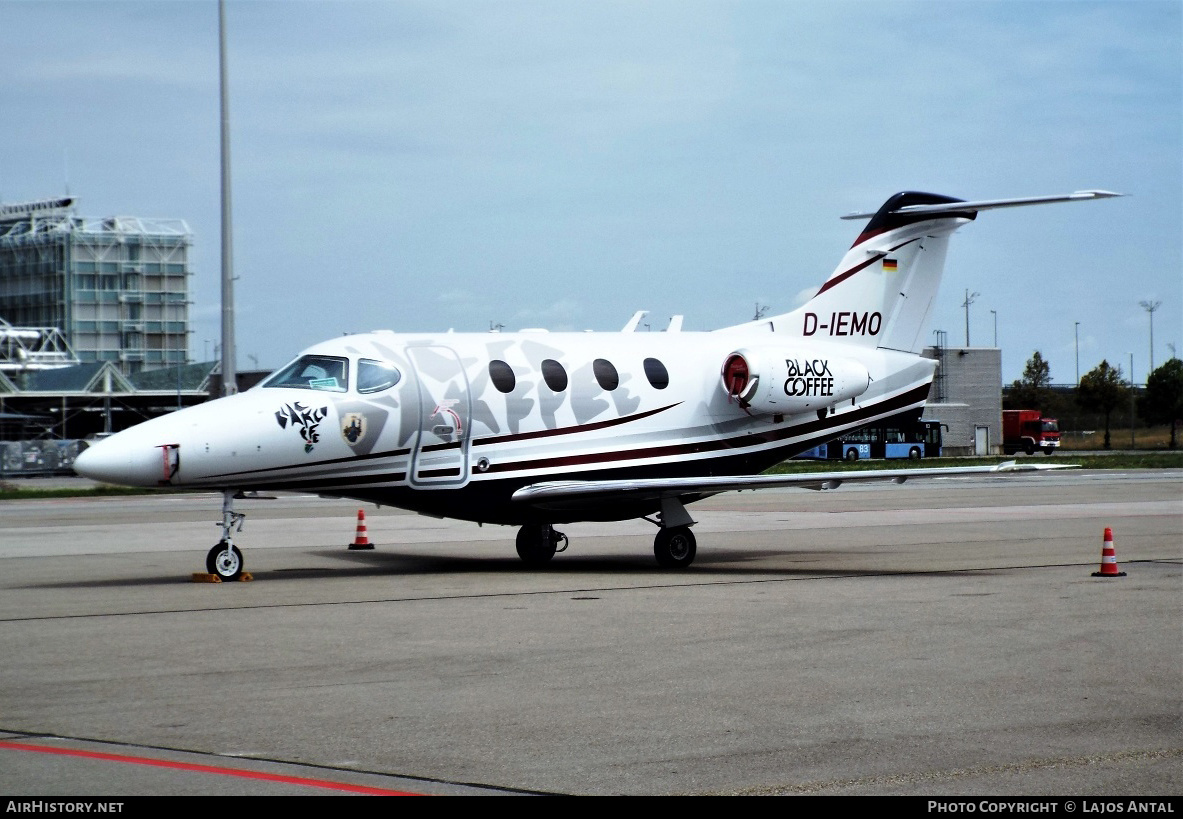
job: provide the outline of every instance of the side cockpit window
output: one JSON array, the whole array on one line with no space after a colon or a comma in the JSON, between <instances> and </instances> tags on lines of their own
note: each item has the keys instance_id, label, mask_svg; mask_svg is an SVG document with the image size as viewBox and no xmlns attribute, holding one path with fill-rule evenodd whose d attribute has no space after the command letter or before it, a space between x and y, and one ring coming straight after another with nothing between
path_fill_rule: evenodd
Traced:
<instances>
[{"instance_id":1,"label":"side cockpit window","mask_svg":"<svg viewBox=\"0 0 1183 819\"><path fill-rule=\"evenodd\" d=\"M400 381L401 373L394 365L388 362L366 359L359 359L357 373L357 392L364 394L379 392L392 387Z\"/></svg>"},{"instance_id":2,"label":"side cockpit window","mask_svg":"<svg viewBox=\"0 0 1183 819\"><path fill-rule=\"evenodd\" d=\"M269 388L291 388L338 392L346 392L348 388L348 359L334 356L308 355L299 358L270 377L262 386Z\"/></svg>"}]
</instances>

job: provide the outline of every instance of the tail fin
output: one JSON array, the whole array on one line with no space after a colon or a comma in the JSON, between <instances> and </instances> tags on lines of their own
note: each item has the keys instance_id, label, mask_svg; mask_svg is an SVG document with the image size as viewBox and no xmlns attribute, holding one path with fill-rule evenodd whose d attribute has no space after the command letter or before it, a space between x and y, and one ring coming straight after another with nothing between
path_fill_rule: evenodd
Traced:
<instances>
[{"instance_id":1,"label":"tail fin","mask_svg":"<svg viewBox=\"0 0 1183 819\"><path fill-rule=\"evenodd\" d=\"M918 353L924 345L924 335L941 280L949 237L963 225L975 219L979 210L1121 196L1107 191L1081 191L1074 194L969 202L942 195L905 191L892 196L875 214L856 213L842 218L871 220L813 299L795 311L760 321L762 325L771 324L774 331L819 341L832 341Z\"/></svg>"}]
</instances>

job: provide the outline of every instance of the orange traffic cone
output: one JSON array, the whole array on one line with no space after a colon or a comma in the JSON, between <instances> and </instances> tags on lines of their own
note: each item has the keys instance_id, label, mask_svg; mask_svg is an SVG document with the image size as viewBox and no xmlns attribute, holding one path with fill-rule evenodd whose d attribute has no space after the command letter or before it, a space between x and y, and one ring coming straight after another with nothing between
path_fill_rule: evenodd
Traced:
<instances>
[{"instance_id":1,"label":"orange traffic cone","mask_svg":"<svg viewBox=\"0 0 1183 819\"><path fill-rule=\"evenodd\" d=\"M368 540L364 512L359 508L357 516L357 521L355 541L347 547L351 550L370 550L374 548L373 544Z\"/></svg>"},{"instance_id":2,"label":"orange traffic cone","mask_svg":"<svg viewBox=\"0 0 1183 819\"><path fill-rule=\"evenodd\" d=\"M1118 569L1113 541L1112 528L1106 527L1104 531L1104 536L1101 565L1099 571L1092 574L1095 577L1121 577L1126 576L1126 572L1120 572Z\"/></svg>"}]
</instances>

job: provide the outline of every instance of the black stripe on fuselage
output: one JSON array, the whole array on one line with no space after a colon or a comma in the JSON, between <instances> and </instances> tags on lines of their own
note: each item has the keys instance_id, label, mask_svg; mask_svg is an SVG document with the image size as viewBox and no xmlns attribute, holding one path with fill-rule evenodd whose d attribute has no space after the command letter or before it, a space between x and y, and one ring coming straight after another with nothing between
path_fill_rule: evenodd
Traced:
<instances>
[{"instance_id":1,"label":"black stripe on fuselage","mask_svg":"<svg viewBox=\"0 0 1183 819\"><path fill-rule=\"evenodd\" d=\"M815 435L852 422L867 420L884 412L899 411L918 400L922 401L927 398L928 388L927 384L892 398L860 409L854 412L769 431L746 433L740 436L687 443L617 451L588 453L491 465L488 471L496 473L519 472L525 470L551 469L624 460L634 460L646 458L665 458L745 448L804 435ZM811 447L804 446L798 451L803 451Z\"/></svg>"},{"instance_id":2,"label":"black stripe on fuselage","mask_svg":"<svg viewBox=\"0 0 1183 819\"><path fill-rule=\"evenodd\" d=\"M460 487L364 486L397 480L392 475L334 479L332 487L312 481L293 482L312 486L270 483L259 489L308 489L327 494L404 508L435 516L511 525L530 522L559 523L581 520L624 520L651 514L658 509L654 501L633 502L601 498L576 504L566 509L543 508L512 502L512 493L525 485L558 479L571 479L569 457L507 464L502 477L489 480L474 480ZM910 407L922 405L928 394L928 383L894 397L844 414L772 431L698 443L578 456L582 465L604 463L606 468L578 472L578 480L727 476L757 474L775 464L834 438L837 427L895 414ZM727 452L713 457L607 467L612 461L626 459L666 458L712 451ZM803 440L755 451L739 452L734 450L806 435ZM521 470L556 469L555 474L520 475ZM704 494L688 494L681 499L688 503L701 498Z\"/></svg>"},{"instance_id":3,"label":"black stripe on fuselage","mask_svg":"<svg viewBox=\"0 0 1183 819\"><path fill-rule=\"evenodd\" d=\"M493 436L472 440L472 447L482 446L561 435L574 434L599 430L642 419L665 411L680 405L682 402L675 403L633 415L571 427L553 429L538 430L501 436Z\"/></svg>"},{"instance_id":4,"label":"black stripe on fuselage","mask_svg":"<svg viewBox=\"0 0 1183 819\"><path fill-rule=\"evenodd\" d=\"M588 424L475 439L469 446L479 446L545 437L564 435L580 434L636 421L665 411L678 406L681 402L675 403L640 413ZM412 452L408 447L388 451L295 464L217 474L202 479L203 483L212 484L225 479L250 479L270 473L293 469L305 470L309 467L329 466L375 459L405 456ZM420 452L435 452L459 447L462 441L424 446Z\"/></svg>"},{"instance_id":5,"label":"black stripe on fuselage","mask_svg":"<svg viewBox=\"0 0 1183 819\"><path fill-rule=\"evenodd\" d=\"M411 451L408 447L382 452L316 461L311 461L305 464L290 464L279 466L215 474L203 479L206 483L211 483L226 479L251 479L264 476L265 474L294 469L305 470L311 467L331 466L346 463L355 463L368 460L406 456Z\"/></svg>"}]
</instances>

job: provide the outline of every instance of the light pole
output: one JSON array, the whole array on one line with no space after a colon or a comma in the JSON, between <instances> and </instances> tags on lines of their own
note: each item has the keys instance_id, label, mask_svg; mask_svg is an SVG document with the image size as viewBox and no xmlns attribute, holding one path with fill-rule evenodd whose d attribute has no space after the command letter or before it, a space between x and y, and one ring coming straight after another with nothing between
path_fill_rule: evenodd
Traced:
<instances>
[{"instance_id":1,"label":"light pole","mask_svg":"<svg viewBox=\"0 0 1183 819\"><path fill-rule=\"evenodd\" d=\"M1149 372L1153 372L1154 368L1153 347L1154 347L1153 338L1153 314L1161 305L1161 300L1142 300L1139 305L1149 313L1150 333L1150 359Z\"/></svg>"},{"instance_id":2,"label":"light pole","mask_svg":"<svg viewBox=\"0 0 1183 819\"><path fill-rule=\"evenodd\" d=\"M1075 339L1075 352L1076 374L1076 383L1078 387L1080 383L1079 362L1079 328L1080 322L1076 320L1074 329Z\"/></svg>"},{"instance_id":3,"label":"light pole","mask_svg":"<svg viewBox=\"0 0 1183 819\"><path fill-rule=\"evenodd\" d=\"M970 347L969 313L969 307L980 294L979 292L975 292L972 294L966 289L966 296L963 305L965 309L966 325L966 347Z\"/></svg>"},{"instance_id":4,"label":"light pole","mask_svg":"<svg viewBox=\"0 0 1183 819\"><path fill-rule=\"evenodd\" d=\"M1134 418L1135 404L1134 381L1134 376L1133 353L1129 353L1130 359L1130 422L1131 444L1131 450L1135 449L1135 429Z\"/></svg>"},{"instance_id":5,"label":"light pole","mask_svg":"<svg viewBox=\"0 0 1183 819\"><path fill-rule=\"evenodd\" d=\"M998 346L997 314L997 310L989 310L993 316L994 326L994 347L997 348Z\"/></svg>"}]
</instances>

